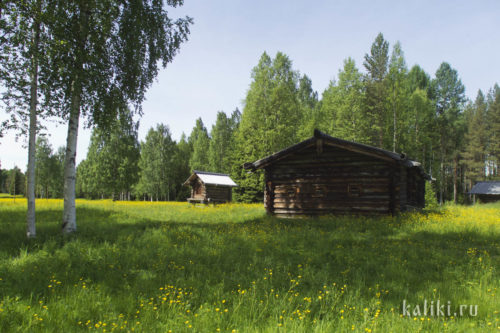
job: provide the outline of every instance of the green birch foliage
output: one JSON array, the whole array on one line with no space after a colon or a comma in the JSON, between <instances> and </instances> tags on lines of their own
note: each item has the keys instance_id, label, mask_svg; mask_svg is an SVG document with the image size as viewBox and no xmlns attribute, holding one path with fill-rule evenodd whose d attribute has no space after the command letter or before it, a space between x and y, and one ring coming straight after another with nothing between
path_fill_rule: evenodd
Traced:
<instances>
[{"instance_id":1,"label":"green birch foliage","mask_svg":"<svg viewBox=\"0 0 500 333\"><path fill-rule=\"evenodd\" d=\"M334 135L334 129L336 128L338 113L339 106L341 102L338 85L335 80L331 80L327 88L323 91L321 100L319 104L319 111L312 129L314 130L316 128L324 132L329 134Z\"/></svg>"},{"instance_id":2,"label":"green birch foliage","mask_svg":"<svg viewBox=\"0 0 500 333\"><path fill-rule=\"evenodd\" d=\"M109 130L105 130L98 128L94 128L85 163L81 167L81 182L85 184L86 194L91 197L103 196L112 196L115 198L121 193L129 193L137 182L139 169L138 164L140 154L137 129L139 124L134 121L130 112L122 112L117 120L113 123L109 125Z\"/></svg>"},{"instance_id":3,"label":"green birch foliage","mask_svg":"<svg viewBox=\"0 0 500 333\"><path fill-rule=\"evenodd\" d=\"M189 138L189 142L192 148L192 154L189 163L191 170L207 171L211 170L209 156L210 138L201 118L198 118Z\"/></svg>"},{"instance_id":4,"label":"green birch foliage","mask_svg":"<svg viewBox=\"0 0 500 333\"><path fill-rule=\"evenodd\" d=\"M16 166L12 169L7 171L6 186L7 189L9 194L14 195L24 195L25 193L25 176L20 169Z\"/></svg>"},{"instance_id":5,"label":"green birch foliage","mask_svg":"<svg viewBox=\"0 0 500 333\"><path fill-rule=\"evenodd\" d=\"M162 124L158 124L155 129L151 128L148 132L145 141L141 143L141 151L139 163L140 173L140 178L139 183L136 188L136 193L140 196L145 194L152 200L169 200L171 189L175 186L174 177L176 150L175 141L172 140L168 126Z\"/></svg>"},{"instance_id":6,"label":"green birch foliage","mask_svg":"<svg viewBox=\"0 0 500 333\"><path fill-rule=\"evenodd\" d=\"M130 102L134 107L132 111L141 113L141 104L144 99L144 95L158 73L160 63L164 67L173 60L182 43L186 41L189 33L189 27L194 21L188 17L173 19L167 13L167 6L174 7L183 5L183 0L162 1L148 0L117 1L113 0L58 1L53 0L53 15L58 18L52 22L50 28L56 45L51 63L51 78L56 81L63 92L59 101L64 107L63 118L68 116L71 100L77 94L80 100L80 113L87 118L87 125L97 125L104 128L112 123L119 112Z\"/></svg>"},{"instance_id":7,"label":"green birch foliage","mask_svg":"<svg viewBox=\"0 0 500 333\"><path fill-rule=\"evenodd\" d=\"M38 196L46 198L51 197L57 197L62 190L60 186L61 170L61 166L58 155L53 153L52 147L45 136L41 136L37 138L36 147L36 161L37 161L35 170L36 184L36 192Z\"/></svg>"},{"instance_id":8,"label":"green birch foliage","mask_svg":"<svg viewBox=\"0 0 500 333\"><path fill-rule=\"evenodd\" d=\"M311 137L314 130L316 128L319 121L317 116L318 108L318 93L312 89L312 81L308 76L304 74L299 80L298 89L298 97L301 109L302 122L298 137L300 141Z\"/></svg>"},{"instance_id":9,"label":"green birch foliage","mask_svg":"<svg viewBox=\"0 0 500 333\"><path fill-rule=\"evenodd\" d=\"M420 89L428 93L429 98L431 98L431 80L429 75L418 65L414 65L408 73L408 82L409 88L411 92L415 91L416 89Z\"/></svg>"},{"instance_id":10,"label":"green birch foliage","mask_svg":"<svg viewBox=\"0 0 500 333\"><path fill-rule=\"evenodd\" d=\"M224 112L220 111L217 114L216 122L212 127L208 152L209 166L210 164L209 170L213 172L224 173L230 173L230 150L233 143L233 133L234 127L231 118L228 118Z\"/></svg>"},{"instance_id":11,"label":"green birch foliage","mask_svg":"<svg viewBox=\"0 0 500 333\"><path fill-rule=\"evenodd\" d=\"M331 127L327 130L332 136L351 141L366 143L371 139L366 134L369 127L364 110L364 98L365 98L362 79L362 75L356 66L355 61L351 58L347 58L344 62L343 69L338 72L338 83L334 86L332 82L327 90L323 95L325 99L322 105L325 114L329 115Z\"/></svg>"},{"instance_id":12,"label":"green birch foliage","mask_svg":"<svg viewBox=\"0 0 500 333\"><path fill-rule=\"evenodd\" d=\"M0 6L0 77L2 88L1 99L5 111L10 115L9 119L0 122L0 138L3 131L11 129L17 129L16 135L27 135L29 128L29 119L31 98L30 85L35 84L37 101L35 106L37 116L44 118L55 115L61 108L56 97L61 92L57 83L50 75L54 70L51 65L54 57L55 47L50 28L52 23L57 19L54 12L54 0L26 0L24 1L1 1ZM37 131L41 129L40 123L36 125Z\"/></svg>"},{"instance_id":13,"label":"green birch foliage","mask_svg":"<svg viewBox=\"0 0 500 333\"><path fill-rule=\"evenodd\" d=\"M392 134L385 136L384 148L391 149L395 152L398 151L407 151L407 147L406 143L407 139L406 135L408 125L407 121L408 115L409 87L407 77L408 72L400 42L396 42L393 47L387 78L387 105L385 133Z\"/></svg>"},{"instance_id":14,"label":"green birch foliage","mask_svg":"<svg viewBox=\"0 0 500 333\"><path fill-rule=\"evenodd\" d=\"M435 119L435 111L433 101L428 98L428 92L419 88L410 93L407 113L405 121L406 125L404 136L403 150L408 153L410 157L422 163L424 170L429 170L432 157L432 148L437 149L437 137L435 132L436 128Z\"/></svg>"},{"instance_id":15,"label":"green birch foliage","mask_svg":"<svg viewBox=\"0 0 500 333\"><path fill-rule=\"evenodd\" d=\"M190 188L182 185L186 179L190 176L191 170L189 166L189 162L192 152L191 148L188 142L184 133L182 133L181 138L176 145L175 154L173 161L174 180L173 197L175 200L182 201L188 198L190 194Z\"/></svg>"},{"instance_id":16,"label":"green birch foliage","mask_svg":"<svg viewBox=\"0 0 500 333\"><path fill-rule=\"evenodd\" d=\"M241 121L236 137L236 149L233 156L234 160L231 173L239 187L235 191L235 199L242 201L262 201L263 189L263 176L261 172L254 174L249 174L241 168L243 163L255 161L298 142L300 127L302 123L301 105L298 96L298 82L299 76L298 72L293 70L291 61L285 54L278 52L273 60L267 54L263 52L258 64L252 71L252 81L245 100L245 106L242 114Z\"/></svg>"},{"instance_id":17,"label":"green birch foliage","mask_svg":"<svg viewBox=\"0 0 500 333\"><path fill-rule=\"evenodd\" d=\"M407 126L406 133L403 133L404 144L403 149L413 158L422 163L422 165L427 172L431 173L437 166L431 165L433 152L438 149L438 138L436 134L437 129L435 120L436 116L431 85L431 78L420 66L414 65L408 73L407 79L407 83L409 91L408 112L406 117Z\"/></svg>"}]
</instances>

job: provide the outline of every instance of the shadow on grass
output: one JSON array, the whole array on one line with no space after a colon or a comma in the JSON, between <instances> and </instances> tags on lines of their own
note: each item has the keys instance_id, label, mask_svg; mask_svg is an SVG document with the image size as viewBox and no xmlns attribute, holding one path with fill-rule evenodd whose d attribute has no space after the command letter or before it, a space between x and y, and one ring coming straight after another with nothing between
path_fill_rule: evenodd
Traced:
<instances>
[{"instance_id":1,"label":"shadow on grass","mask_svg":"<svg viewBox=\"0 0 500 333\"><path fill-rule=\"evenodd\" d=\"M419 296L436 297L458 303L457 297L466 297L464 284L471 281L475 283L486 275L478 275L483 269L500 266L500 253L497 234L482 234L475 232L447 232L411 231L402 219L333 217L317 219L286 220L269 217L248 220L242 223L181 223L147 219L135 219L132 223L128 218L111 211L88 208L78 208L79 230L77 234L69 237L60 236L60 210L41 211L38 216L38 239L25 240L22 222L6 224L10 227L1 229L0 260L1 296L39 297L49 299L54 296L47 287L53 277L62 282L63 288L70 288L81 281L99 285L102 291L112 296L129 294L151 298L160 286L171 285L194 288L196 294L192 300L194 306L209 302L216 297L214 290L220 287L225 293L257 284L263 297L271 288L285 294L290 287L290 280L301 276L301 284L296 289L303 295L313 295L325 285L346 284L353 294L369 303L375 296L375 291L388 290L382 297L390 306L399 307L403 299L420 302ZM500 278L498 270L492 270L486 278L496 281ZM22 221L25 216L10 216L15 221ZM268 268L274 271L271 279L268 274Z\"/></svg>"}]
</instances>

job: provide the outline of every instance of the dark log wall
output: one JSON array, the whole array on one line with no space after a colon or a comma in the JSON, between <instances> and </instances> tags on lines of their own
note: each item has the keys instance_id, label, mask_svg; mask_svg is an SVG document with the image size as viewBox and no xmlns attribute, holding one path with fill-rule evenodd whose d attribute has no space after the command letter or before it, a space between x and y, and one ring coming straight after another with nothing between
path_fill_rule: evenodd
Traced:
<instances>
[{"instance_id":1,"label":"dark log wall","mask_svg":"<svg viewBox=\"0 0 500 333\"><path fill-rule=\"evenodd\" d=\"M231 194L232 192L231 187L223 186L210 185L206 185L206 198L211 200L209 201L223 202L227 202L231 201Z\"/></svg>"},{"instance_id":2,"label":"dark log wall","mask_svg":"<svg viewBox=\"0 0 500 333\"><path fill-rule=\"evenodd\" d=\"M399 184L399 210L402 211L406 210L406 206L408 201L407 190L408 190L407 185L407 176L408 178L407 168L404 166L400 166L399 179L398 186Z\"/></svg>"},{"instance_id":3,"label":"dark log wall","mask_svg":"<svg viewBox=\"0 0 500 333\"><path fill-rule=\"evenodd\" d=\"M385 160L334 147L323 143L320 147L312 145L285 158L274 163L266 168L265 201L266 210L279 216L312 215L321 215L333 213L353 213L370 214L379 213L384 214L397 212L405 205L406 195L406 170L396 163L390 160ZM401 186L403 178L405 186Z\"/></svg>"},{"instance_id":4,"label":"dark log wall","mask_svg":"<svg viewBox=\"0 0 500 333\"><path fill-rule=\"evenodd\" d=\"M500 195L495 195L481 194L477 194L478 199L479 197L480 202L485 203L489 203L493 202L500 201Z\"/></svg>"},{"instance_id":5,"label":"dark log wall","mask_svg":"<svg viewBox=\"0 0 500 333\"><path fill-rule=\"evenodd\" d=\"M199 181L199 179L196 179L196 180L192 185L191 197L197 199L204 199L206 196L206 190L204 184Z\"/></svg>"},{"instance_id":6,"label":"dark log wall","mask_svg":"<svg viewBox=\"0 0 500 333\"><path fill-rule=\"evenodd\" d=\"M421 175L418 169L413 168L408 171L407 184L407 205L411 207L425 207L425 181Z\"/></svg>"}]
</instances>

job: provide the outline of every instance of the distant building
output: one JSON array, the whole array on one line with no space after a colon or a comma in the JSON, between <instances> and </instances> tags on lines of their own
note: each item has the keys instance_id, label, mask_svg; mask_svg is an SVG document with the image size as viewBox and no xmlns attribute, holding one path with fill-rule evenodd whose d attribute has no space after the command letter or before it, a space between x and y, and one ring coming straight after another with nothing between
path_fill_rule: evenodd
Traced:
<instances>
[{"instance_id":1,"label":"distant building","mask_svg":"<svg viewBox=\"0 0 500 333\"><path fill-rule=\"evenodd\" d=\"M500 181L487 181L483 182L479 182L474 185L469 193L474 196L474 203L476 196L481 202L485 203L499 201L500 199Z\"/></svg>"},{"instance_id":2,"label":"distant building","mask_svg":"<svg viewBox=\"0 0 500 333\"><path fill-rule=\"evenodd\" d=\"M408 159L405 155L366 145L335 138L316 130L313 137L255 162L244 164L244 168L253 171L264 168L265 174L265 186L264 203L268 213L281 217L307 215L346 214L393 214L415 208L423 208L425 204L425 181L431 179L422 169L419 163Z\"/></svg>"},{"instance_id":3,"label":"distant building","mask_svg":"<svg viewBox=\"0 0 500 333\"><path fill-rule=\"evenodd\" d=\"M191 186L191 197L186 200L191 203L219 203L230 202L232 199L232 187L237 187L237 184L226 174L198 171L195 170L191 176L184 182L183 186Z\"/></svg>"}]
</instances>

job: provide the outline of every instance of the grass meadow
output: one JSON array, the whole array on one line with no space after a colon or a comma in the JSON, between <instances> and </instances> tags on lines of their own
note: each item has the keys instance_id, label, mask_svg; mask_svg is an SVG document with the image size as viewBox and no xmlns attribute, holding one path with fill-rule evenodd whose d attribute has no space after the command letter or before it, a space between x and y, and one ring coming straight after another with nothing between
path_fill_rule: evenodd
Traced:
<instances>
[{"instance_id":1,"label":"grass meadow","mask_svg":"<svg viewBox=\"0 0 500 333\"><path fill-rule=\"evenodd\" d=\"M262 205L229 204L216 206L190 206L185 203L118 202L77 200L78 233L67 238L59 234L63 200L37 200L37 240L27 240L25 236L26 200L0 197L0 332L72 332L87 331L110 332L354 332L500 332L500 204L493 204L470 207L448 206L437 212L411 213L393 217L326 217L315 219L277 219L266 216ZM424 302L435 305L432 316L428 306L424 315ZM444 305L443 316L435 309L438 301ZM403 310L403 302L409 306L410 315Z\"/></svg>"}]
</instances>

